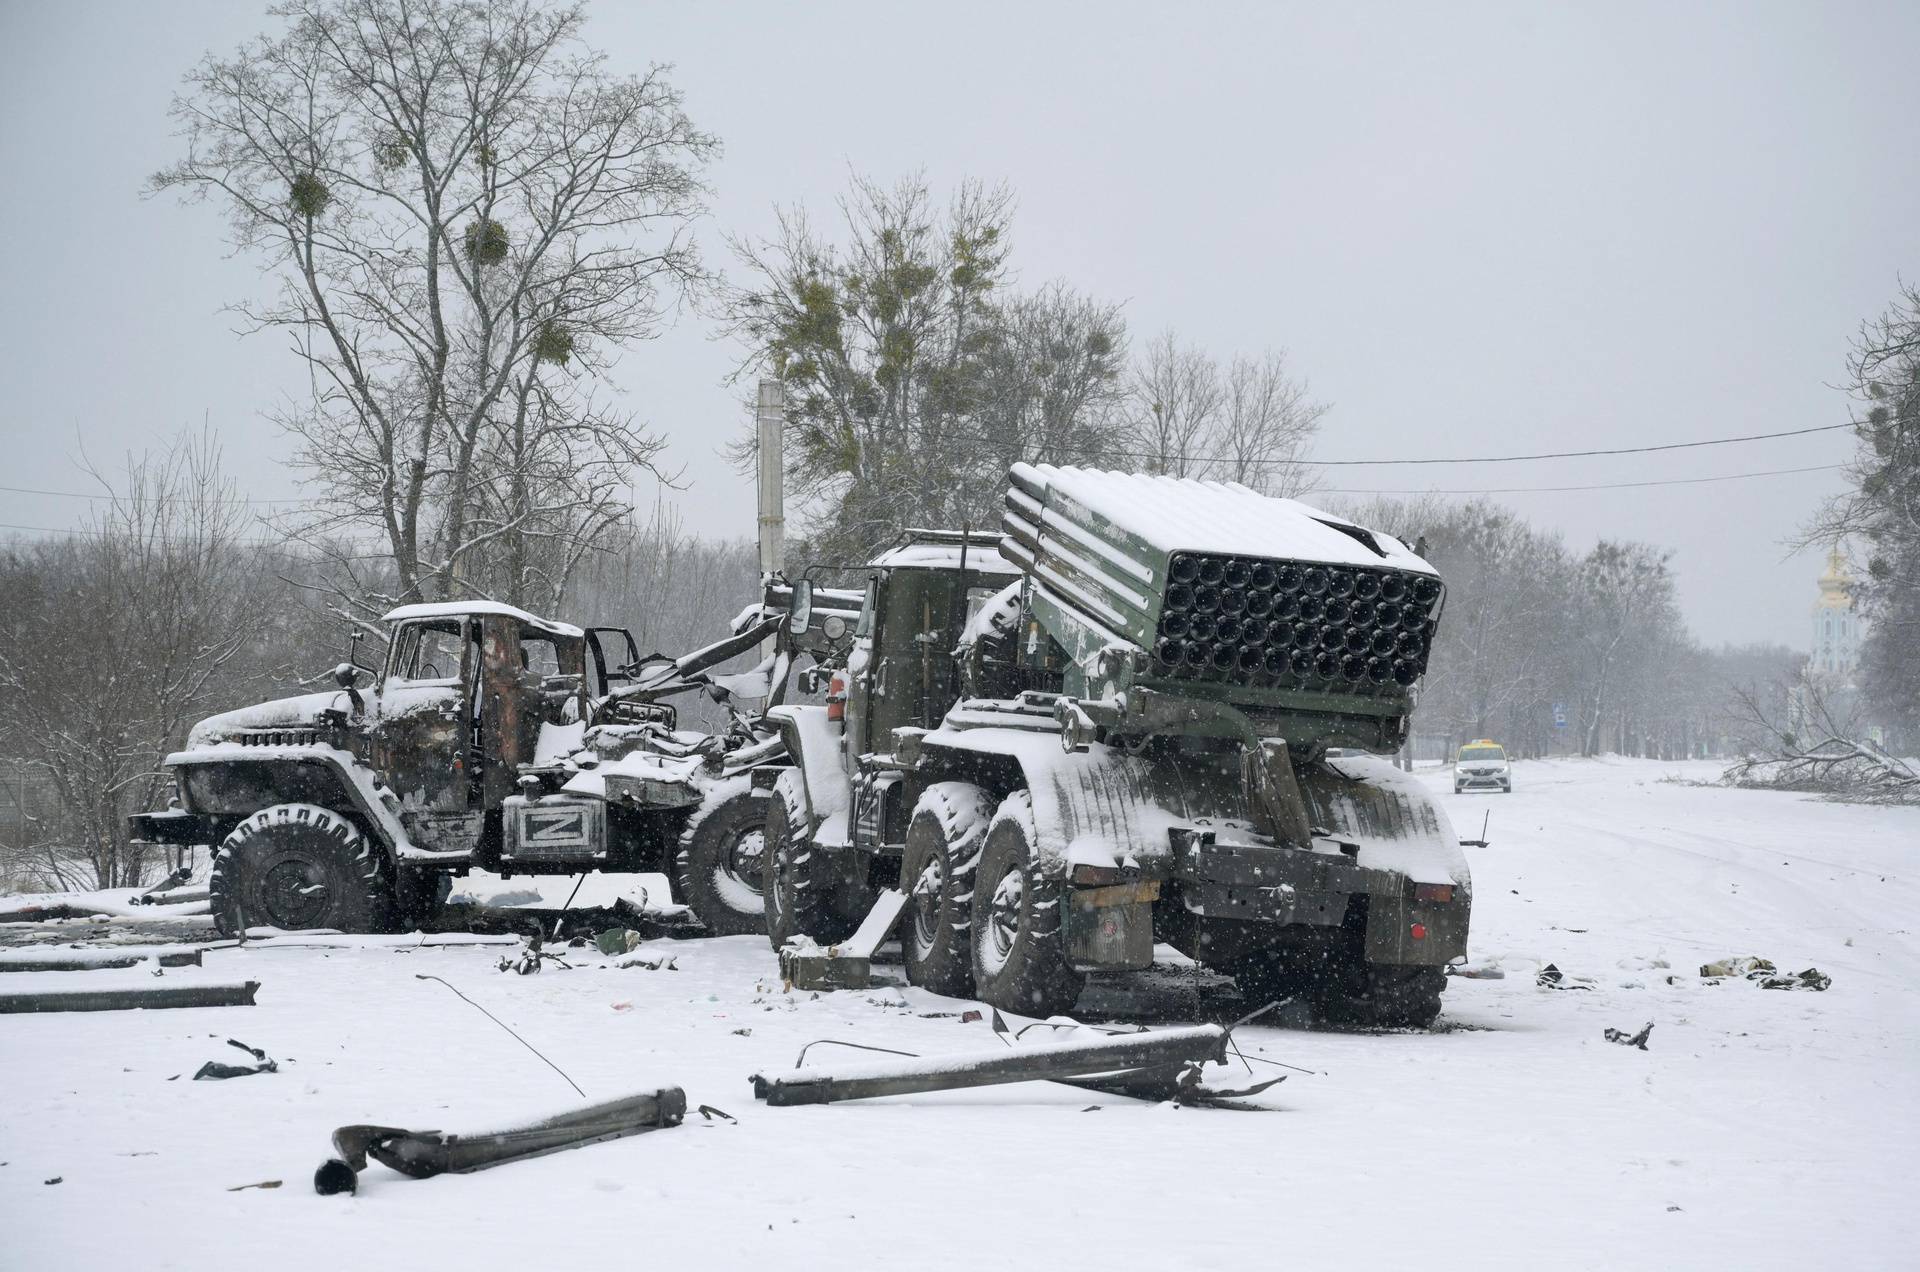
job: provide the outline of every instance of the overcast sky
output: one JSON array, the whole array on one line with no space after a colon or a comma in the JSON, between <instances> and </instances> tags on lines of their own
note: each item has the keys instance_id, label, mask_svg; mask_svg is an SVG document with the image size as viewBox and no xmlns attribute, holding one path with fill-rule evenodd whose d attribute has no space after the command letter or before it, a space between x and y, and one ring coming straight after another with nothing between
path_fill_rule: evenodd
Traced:
<instances>
[{"instance_id":1,"label":"overcast sky","mask_svg":"<svg viewBox=\"0 0 1920 1272\"><path fill-rule=\"evenodd\" d=\"M1920 4L1457 5L617 4L601 0L587 33L621 67L671 61L693 117L725 142L704 240L722 267L720 234L766 231L775 201L827 211L851 169L887 179L922 168L943 189L965 175L1009 183L1019 195L1014 258L1024 284L1056 278L1123 304L1136 339L1169 326L1221 354L1283 345L1331 411L1314 455L1323 459L1496 454L1648 444L1795 429L1846 419L1840 380L1849 334L1920 270ZM298 496L284 442L258 413L301 385L292 357L271 335L239 340L221 306L265 289L252 264L227 257L218 212L139 196L144 177L176 154L165 106L187 65L269 26L260 3L0 0L0 424L7 485L79 491L78 449L108 461L206 419L259 499ZM1706 641L1776 640L1804 648L1818 560L1786 557L1780 542L1838 480L1824 472L1700 485L1498 496L1582 549L1604 534L1671 546L1689 621ZM668 436L689 487L669 494L693 528L718 536L753 533L752 489L717 453L741 423L734 392L720 382L737 357L697 317L628 356L619 373L633 406ZM1851 443L1833 434L1669 454L1517 464L1334 470L1330 487L1402 490L1581 485L1836 465ZM70 528L84 516L84 501L0 491L0 523Z\"/></svg>"}]
</instances>

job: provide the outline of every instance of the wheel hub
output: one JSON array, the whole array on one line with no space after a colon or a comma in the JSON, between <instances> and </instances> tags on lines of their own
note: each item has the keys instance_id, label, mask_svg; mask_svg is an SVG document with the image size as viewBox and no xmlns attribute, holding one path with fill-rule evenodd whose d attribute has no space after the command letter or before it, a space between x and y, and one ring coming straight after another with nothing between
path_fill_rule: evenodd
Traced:
<instances>
[{"instance_id":1,"label":"wheel hub","mask_svg":"<svg viewBox=\"0 0 1920 1272\"><path fill-rule=\"evenodd\" d=\"M763 830L755 828L744 832L735 839L726 857L724 869L732 879L755 892L762 892L764 888L766 863L766 842Z\"/></svg>"},{"instance_id":2,"label":"wheel hub","mask_svg":"<svg viewBox=\"0 0 1920 1272\"><path fill-rule=\"evenodd\" d=\"M1019 934L1026 882L1024 872L1016 868L1010 871L996 884L991 903L988 937L996 954L1003 958L1009 954Z\"/></svg>"},{"instance_id":3,"label":"wheel hub","mask_svg":"<svg viewBox=\"0 0 1920 1272\"><path fill-rule=\"evenodd\" d=\"M319 926L331 907L332 897L324 873L312 863L298 860L284 860L271 867L262 878L260 892L262 903L273 926L295 929Z\"/></svg>"},{"instance_id":4,"label":"wheel hub","mask_svg":"<svg viewBox=\"0 0 1920 1272\"><path fill-rule=\"evenodd\" d=\"M944 863L939 855L934 855L924 864L912 887L912 899L916 947L922 953L930 951L937 941L940 922L941 903L945 892L945 878Z\"/></svg>"}]
</instances>

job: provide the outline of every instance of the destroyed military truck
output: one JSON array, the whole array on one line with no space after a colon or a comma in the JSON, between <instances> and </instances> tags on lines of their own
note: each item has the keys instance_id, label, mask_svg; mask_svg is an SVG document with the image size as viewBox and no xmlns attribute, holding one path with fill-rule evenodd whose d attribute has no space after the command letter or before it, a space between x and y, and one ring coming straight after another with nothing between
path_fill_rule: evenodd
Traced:
<instances>
[{"instance_id":1,"label":"destroyed military truck","mask_svg":"<svg viewBox=\"0 0 1920 1272\"><path fill-rule=\"evenodd\" d=\"M1325 1020L1424 1027L1438 1015L1446 964L1465 957L1470 899L1468 866L1446 815L1425 788L1381 757L1402 747L1445 597L1437 573L1402 542L1308 507L1226 483L1017 464L1011 472L1001 537L919 531L870 574L853 645L824 705L774 708L793 767L777 775L766 831L767 928L774 948L845 940L884 886L908 894L901 938L908 980L931 990L1041 1017L1071 1009L1088 974L1147 968L1159 941L1233 978L1257 1002L1296 995Z\"/></svg>"},{"instance_id":2,"label":"destroyed military truck","mask_svg":"<svg viewBox=\"0 0 1920 1272\"><path fill-rule=\"evenodd\" d=\"M679 899L716 934L762 931L759 856L766 791L752 786L751 770L785 760L779 734L735 714L733 730L715 735L678 730L673 695L703 689L722 699L745 678L769 701L779 702L796 652L788 608L792 591L776 575L731 637L681 658L642 656L624 628L580 628L489 601L405 605L388 613L389 647L379 669L335 668L337 690L274 701L211 717L192 728L185 749L166 758L176 780L175 807L131 818L134 839L213 848L210 890L216 927L229 936L251 926L379 931L423 920L447 896L450 878L478 867L504 876L647 871L668 872ZM707 671L771 638L776 652L759 671L740 678Z\"/></svg>"}]
</instances>

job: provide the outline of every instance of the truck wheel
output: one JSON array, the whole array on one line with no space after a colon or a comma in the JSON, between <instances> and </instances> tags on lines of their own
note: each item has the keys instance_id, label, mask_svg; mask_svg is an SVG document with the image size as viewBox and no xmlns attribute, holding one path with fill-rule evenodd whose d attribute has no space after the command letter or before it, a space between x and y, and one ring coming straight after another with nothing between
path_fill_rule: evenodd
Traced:
<instances>
[{"instance_id":1,"label":"truck wheel","mask_svg":"<svg viewBox=\"0 0 1920 1272\"><path fill-rule=\"evenodd\" d=\"M985 835L994 811L992 797L981 788L962 782L939 782L928 787L917 802L906 833L899 884L910 900L901 946L908 982L940 995L970 997L975 983L969 940L973 886Z\"/></svg>"},{"instance_id":2,"label":"truck wheel","mask_svg":"<svg viewBox=\"0 0 1920 1272\"><path fill-rule=\"evenodd\" d=\"M1016 791L1001 802L987 831L973 890L970 943L978 998L1000 1009L1044 1017L1069 1011L1077 999L1085 978L1068 963L1063 908L1066 890L1060 882L1043 879L1036 868L1036 833L1029 792Z\"/></svg>"},{"instance_id":3,"label":"truck wheel","mask_svg":"<svg viewBox=\"0 0 1920 1272\"><path fill-rule=\"evenodd\" d=\"M1439 1015L1446 982L1444 968L1428 966L1395 966L1367 963L1362 974L1343 991L1325 992L1315 1001L1315 1014L1327 1023L1390 1028L1429 1028Z\"/></svg>"},{"instance_id":4,"label":"truck wheel","mask_svg":"<svg viewBox=\"0 0 1920 1272\"><path fill-rule=\"evenodd\" d=\"M845 939L857 929L861 915L848 919L835 896L835 876L831 854L812 843L798 771L790 769L779 778L766 814L763 882L766 928L771 945L777 952L793 938L804 935L824 945Z\"/></svg>"},{"instance_id":5,"label":"truck wheel","mask_svg":"<svg viewBox=\"0 0 1920 1272\"><path fill-rule=\"evenodd\" d=\"M235 827L222 843L214 861L209 883L210 900L217 933L227 937L239 936L247 925L267 925L289 930L325 927L362 933L388 930L392 925L395 898L385 857L354 823L326 809L307 804L281 804L262 809Z\"/></svg>"},{"instance_id":6,"label":"truck wheel","mask_svg":"<svg viewBox=\"0 0 1920 1272\"><path fill-rule=\"evenodd\" d=\"M714 786L688 821L680 837L673 868L673 886L712 935L724 936L766 932L766 919L762 883L768 799L753 795L750 779L743 775Z\"/></svg>"}]
</instances>

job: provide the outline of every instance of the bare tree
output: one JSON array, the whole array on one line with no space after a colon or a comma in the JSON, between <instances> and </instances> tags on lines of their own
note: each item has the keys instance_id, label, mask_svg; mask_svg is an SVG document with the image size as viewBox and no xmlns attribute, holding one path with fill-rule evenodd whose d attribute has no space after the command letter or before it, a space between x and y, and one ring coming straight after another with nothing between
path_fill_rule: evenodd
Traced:
<instances>
[{"instance_id":1,"label":"bare tree","mask_svg":"<svg viewBox=\"0 0 1920 1272\"><path fill-rule=\"evenodd\" d=\"M1634 656L1656 632L1677 622L1671 575L1666 563L1670 554L1647 545L1603 540L1581 561L1577 575L1578 617L1577 638L1582 657L1578 686L1581 698L1583 754L1598 754L1606 724L1617 719L1615 697Z\"/></svg>"},{"instance_id":2,"label":"bare tree","mask_svg":"<svg viewBox=\"0 0 1920 1272\"><path fill-rule=\"evenodd\" d=\"M287 30L198 65L173 107L188 153L152 178L151 189L211 199L227 211L233 241L279 282L273 298L238 307L252 330L283 330L311 376L311 399L279 417L296 442L295 459L324 493L320 511L291 527L309 538L375 533L392 554L399 594L367 602L469 594L556 598L581 554L622 519L622 487L639 472L657 475L662 442L593 386L631 343L657 335L679 296L707 284L688 227L703 211L699 171L717 144L693 126L661 67L621 77L581 41L582 10L521 0L291 0L272 9Z\"/></svg>"},{"instance_id":3,"label":"bare tree","mask_svg":"<svg viewBox=\"0 0 1920 1272\"><path fill-rule=\"evenodd\" d=\"M1206 453L1223 413L1226 394L1217 360L1199 348L1181 345L1174 331L1166 330L1146 344L1130 378L1124 411L1124 435L1136 464L1150 472L1183 477L1209 477L1214 467Z\"/></svg>"},{"instance_id":4,"label":"bare tree","mask_svg":"<svg viewBox=\"0 0 1920 1272\"><path fill-rule=\"evenodd\" d=\"M1299 464L1329 406L1311 401L1307 381L1291 376L1285 350L1271 350L1258 357L1236 354L1229 363L1225 378L1223 409L1211 440L1216 475L1276 495L1293 498L1312 488L1312 471Z\"/></svg>"},{"instance_id":5,"label":"bare tree","mask_svg":"<svg viewBox=\"0 0 1920 1272\"><path fill-rule=\"evenodd\" d=\"M218 448L205 435L184 437L159 454L132 458L118 483L95 474L108 500L83 532L64 542L17 546L0 559L0 592L8 596L0 649L0 754L9 769L41 774L57 796L53 824L36 844L38 872L55 884L112 887L139 884L147 862L127 836L125 815L164 802L163 754L227 691L224 679L265 626L270 609L263 592L273 574L241 538L253 521L232 482L221 475Z\"/></svg>"}]
</instances>

